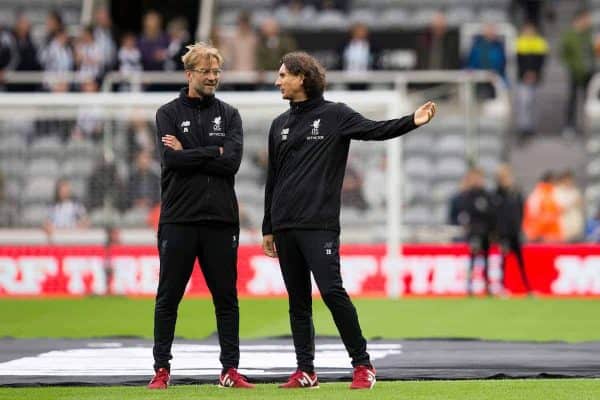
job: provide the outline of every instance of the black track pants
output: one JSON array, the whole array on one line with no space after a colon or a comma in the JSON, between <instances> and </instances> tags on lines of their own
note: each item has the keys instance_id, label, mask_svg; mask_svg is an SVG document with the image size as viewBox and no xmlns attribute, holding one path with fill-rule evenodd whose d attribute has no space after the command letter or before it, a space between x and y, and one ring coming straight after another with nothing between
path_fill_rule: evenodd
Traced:
<instances>
[{"instance_id":1,"label":"black track pants","mask_svg":"<svg viewBox=\"0 0 600 400\"><path fill-rule=\"evenodd\" d=\"M236 284L237 278L237 254L239 227L231 225L209 226L194 224L164 224L159 227L158 246L160 258L160 274L155 306L154 329L154 344L153 353L155 362L154 368L169 368L169 362L172 358L171 349L173 341L178 307L192 272L194 262L197 257L206 282L212 296L216 317L219 341L221 351L220 360L224 368L237 368L239 361L239 313Z\"/></svg>"},{"instance_id":2,"label":"black track pants","mask_svg":"<svg viewBox=\"0 0 600 400\"><path fill-rule=\"evenodd\" d=\"M370 365L369 355L366 350L366 341L362 334L356 310L343 286L340 270L339 237L338 232L315 230L287 230L274 233L274 237L284 281L288 292L290 321L298 366L302 371L312 372L314 368L315 342L312 315L312 305L310 272L312 272L322 297L332 315L343 342L352 360L352 365Z\"/></svg>"}]
</instances>

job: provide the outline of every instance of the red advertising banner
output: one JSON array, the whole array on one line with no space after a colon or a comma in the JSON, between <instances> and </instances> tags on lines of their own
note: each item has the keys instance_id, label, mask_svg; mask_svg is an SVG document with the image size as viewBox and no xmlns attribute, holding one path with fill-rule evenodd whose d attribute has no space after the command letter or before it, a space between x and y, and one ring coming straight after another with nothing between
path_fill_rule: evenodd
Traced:
<instances>
[{"instance_id":1,"label":"red advertising banner","mask_svg":"<svg viewBox=\"0 0 600 400\"><path fill-rule=\"evenodd\" d=\"M50 296L113 295L154 296L158 281L159 263L156 248L146 246L116 246L110 249L95 247L0 247L0 296ZM429 296L453 296L466 294L466 280L469 261L466 245L404 245L402 258L398 260L387 259L384 245L346 245L341 248L341 269L346 289L353 296L386 296L390 294ZM562 296L600 296L600 245L530 245L525 247L525 259L528 277L536 294ZM239 249L238 278L238 289L241 296L285 296L285 290L277 259L266 257L258 246L243 246ZM524 294L524 287L513 255L508 257L505 278L505 287L508 294ZM187 295L205 296L209 294L199 268L195 269L187 289ZM501 258L497 252L491 252L489 275L493 290L499 288ZM482 293L484 289L481 258L474 267L473 286L475 293Z\"/></svg>"}]
</instances>

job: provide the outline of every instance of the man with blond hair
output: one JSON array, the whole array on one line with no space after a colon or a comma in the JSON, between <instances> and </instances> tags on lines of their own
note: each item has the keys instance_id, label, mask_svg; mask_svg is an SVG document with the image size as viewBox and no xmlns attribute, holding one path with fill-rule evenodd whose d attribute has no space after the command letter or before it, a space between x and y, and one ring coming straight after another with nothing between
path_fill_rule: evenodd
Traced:
<instances>
[{"instance_id":1,"label":"man with blond hair","mask_svg":"<svg viewBox=\"0 0 600 400\"><path fill-rule=\"evenodd\" d=\"M219 383L220 387L254 388L237 370L239 359L239 311L236 285L237 275L237 254L239 231L239 213L234 187L234 176L240 167L243 139L241 118L237 109L215 97L224 59L217 49L202 42L187 46L188 51L182 58L188 85L180 91L179 97L159 108L156 115L158 141L161 163L161 211L157 238L160 261L160 274L155 306L153 351L155 375L147 387L153 389L167 389L169 382L171 353L178 307L197 258L212 297L215 309L222 367Z\"/></svg>"}]
</instances>

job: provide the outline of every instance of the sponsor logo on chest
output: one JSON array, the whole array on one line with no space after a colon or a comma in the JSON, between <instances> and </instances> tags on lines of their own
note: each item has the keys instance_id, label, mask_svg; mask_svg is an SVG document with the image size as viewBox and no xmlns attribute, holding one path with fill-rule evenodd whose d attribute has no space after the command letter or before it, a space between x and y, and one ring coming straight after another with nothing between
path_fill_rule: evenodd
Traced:
<instances>
[{"instance_id":1,"label":"sponsor logo on chest","mask_svg":"<svg viewBox=\"0 0 600 400\"><path fill-rule=\"evenodd\" d=\"M282 129L281 134L281 141L287 141L288 136L289 132L289 128L284 128L286 129Z\"/></svg>"},{"instance_id":2,"label":"sponsor logo on chest","mask_svg":"<svg viewBox=\"0 0 600 400\"><path fill-rule=\"evenodd\" d=\"M181 126L183 129L183 133L188 133L189 131L189 127L191 126L191 122L188 120L181 122Z\"/></svg>"}]
</instances>

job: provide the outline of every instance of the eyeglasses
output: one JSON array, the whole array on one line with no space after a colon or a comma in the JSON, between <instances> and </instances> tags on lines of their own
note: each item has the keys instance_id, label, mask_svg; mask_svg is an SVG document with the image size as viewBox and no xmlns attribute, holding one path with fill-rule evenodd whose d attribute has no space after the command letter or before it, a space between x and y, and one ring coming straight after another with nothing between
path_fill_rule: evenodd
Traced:
<instances>
[{"instance_id":1,"label":"eyeglasses","mask_svg":"<svg viewBox=\"0 0 600 400\"><path fill-rule=\"evenodd\" d=\"M189 71L200 73L202 75L206 75L213 74L217 76L219 76L222 72L222 70L220 69L207 69L201 68L199 69L189 69Z\"/></svg>"}]
</instances>

